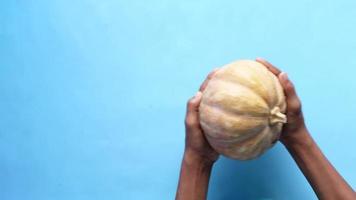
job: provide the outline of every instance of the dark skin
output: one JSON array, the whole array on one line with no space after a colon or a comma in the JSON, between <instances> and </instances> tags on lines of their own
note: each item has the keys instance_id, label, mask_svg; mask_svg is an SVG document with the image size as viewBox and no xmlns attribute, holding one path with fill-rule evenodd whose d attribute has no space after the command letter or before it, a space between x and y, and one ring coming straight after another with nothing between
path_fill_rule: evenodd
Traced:
<instances>
[{"instance_id":1,"label":"dark skin","mask_svg":"<svg viewBox=\"0 0 356 200\"><path fill-rule=\"evenodd\" d=\"M257 58L256 61L261 63L274 74L277 76L284 90L287 104L287 115L288 121L284 126L280 138L280 142L285 146L308 181L319 199L332 200L338 199L349 200L356 200L356 195L353 190L331 164L323 154L311 136L305 124L301 107L301 102L296 92L293 84L289 79L286 73L282 72L276 67L267 61L261 58ZM188 101L186 118L185 120L186 134L185 149L182 162L178 187L176 196L176 200L202 200L206 199L211 171L214 164L220 156L208 143L200 126L198 109L201 100L201 96L209 81L218 69L211 72L201 86L197 94Z\"/></svg>"}]
</instances>

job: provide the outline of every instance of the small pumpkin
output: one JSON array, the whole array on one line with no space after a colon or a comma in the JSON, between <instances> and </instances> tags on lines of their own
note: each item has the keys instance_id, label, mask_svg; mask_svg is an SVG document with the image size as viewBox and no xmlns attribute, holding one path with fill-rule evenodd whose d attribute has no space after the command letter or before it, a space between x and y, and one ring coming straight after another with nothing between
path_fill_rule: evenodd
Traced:
<instances>
[{"instance_id":1,"label":"small pumpkin","mask_svg":"<svg viewBox=\"0 0 356 200\"><path fill-rule=\"evenodd\" d=\"M278 78L273 74L262 64L258 62L250 60L241 60L226 65L217 71L211 79L204 91L199 109L200 123L208 141L215 150L223 155L234 159L245 160L256 158L272 146L279 138L282 127L287 120L285 113L286 109L286 103L283 89L279 82Z\"/></svg>"}]
</instances>

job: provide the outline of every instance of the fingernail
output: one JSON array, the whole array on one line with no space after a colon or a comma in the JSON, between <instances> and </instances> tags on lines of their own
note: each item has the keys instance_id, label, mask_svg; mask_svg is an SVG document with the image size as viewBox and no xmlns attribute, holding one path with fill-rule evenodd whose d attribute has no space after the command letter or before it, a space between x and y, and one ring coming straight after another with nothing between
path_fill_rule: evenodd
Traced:
<instances>
[{"instance_id":1,"label":"fingernail","mask_svg":"<svg viewBox=\"0 0 356 200\"><path fill-rule=\"evenodd\" d=\"M195 98L200 98L202 96L202 92L198 91L195 95Z\"/></svg>"},{"instance_id":2,"label":"fingernail","mask_svg":"<svg viewBox=\"0 0 356 200\"><path fill-rule=\"evenodd\" d=\"M215 68L211 71L215 72L219 70L221 68L216 67L218 68Z\"/></svg>"},{"instance_id":3,"label":"fingernail","mask_svg":"<svg viewBox=\"0 0 356 200\"><path fill-rule=\"evenodd\" d=\"M288 77L287 73L283 72L282 71L280 75L282 79L282 80L287 81L288 81Z\"/></svg>"}]
</instances>

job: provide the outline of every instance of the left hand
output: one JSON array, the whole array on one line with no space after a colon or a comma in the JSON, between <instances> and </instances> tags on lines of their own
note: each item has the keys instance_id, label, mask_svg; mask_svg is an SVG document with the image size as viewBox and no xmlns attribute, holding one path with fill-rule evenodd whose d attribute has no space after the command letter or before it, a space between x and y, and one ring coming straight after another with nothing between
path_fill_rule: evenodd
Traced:
<instances>
[{"instance_id":1,"label":"left hand","mask_svg":"<svg viewBox=\"0 0 356 200\"><path fill-rule=\"evenodd\" d=\"M197 92L195 96L190 99L187 104L187 111L185 121L186 134L185 143L185 156L188 156L190 160L197 160L210 163L214 163L218 159L219 155L210 145L205 137L202 129L200 125L199 114L199 106L201 101L202 93L207 85L209 80L213 77L215 73L218 69L215 69L210 73L200 87L199 91Z\"/></svg>"}]
</instances>

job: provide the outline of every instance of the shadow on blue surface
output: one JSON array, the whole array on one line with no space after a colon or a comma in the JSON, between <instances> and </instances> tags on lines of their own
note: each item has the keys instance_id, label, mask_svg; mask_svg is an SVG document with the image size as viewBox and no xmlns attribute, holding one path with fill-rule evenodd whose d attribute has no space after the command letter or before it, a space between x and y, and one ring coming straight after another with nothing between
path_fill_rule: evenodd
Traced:
<instances>
[{"instance_id":1,"label":"shadow on blue surface","mask_svg":"<svg viewBox=\"0 0 356 200\"><path fill-rule=\"evenodd\" d=\"M281 199L281 193L286 194L285 198L292 199L298 199L302 198L298 187L292 187L298 181L291 179L286 170L285 162L282 160L283 152L274 150L269 152L254 160L246 161L237 161L221 157L214 169L212 176L209 195L209 199L273 199ZM310 194L308 196L310 200Z\"/></svg>"}]
</instances>

